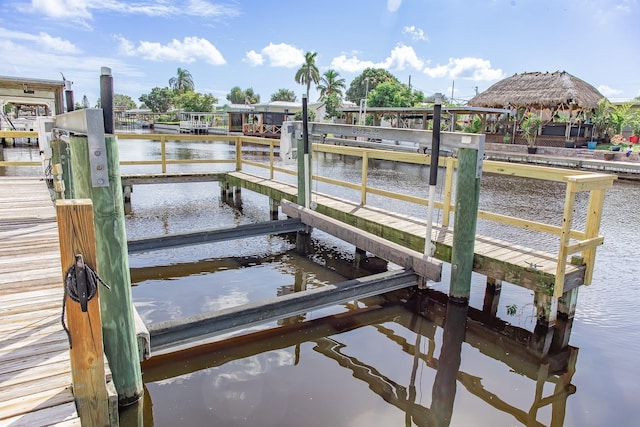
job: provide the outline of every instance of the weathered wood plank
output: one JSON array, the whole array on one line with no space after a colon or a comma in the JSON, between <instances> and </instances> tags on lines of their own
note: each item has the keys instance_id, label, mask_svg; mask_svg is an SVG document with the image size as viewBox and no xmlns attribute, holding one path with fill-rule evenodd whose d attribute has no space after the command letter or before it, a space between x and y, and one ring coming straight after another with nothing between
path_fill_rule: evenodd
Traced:
<instances>
[{"instance_id":1,"label":"weathered wood plank","mask_svg":"<svg viewBox=\"0 0 640 427\"><path fill-rule=\"evenodd\" d=\"M74 402L69 402L64 404L27 413L0 420L0 427L38 427L62 425L80 425L79 418L76 411Z\"/></svg>"},{"instance_id":2,"label":"weathered wood plank","mask_svg":"<svg viewBox=\"0 0 640 427\"><path fill-rule=\"evenodd\" d=\"M0 185L13 191L0 193L0 286L0 397L0 426L80 426L71 389L71 370L69 364L69 347L66 334L62 330L60 319L63 289L62 285L58 236L55 211L46 184L40 178L14 178L0 177Z\"/></svg>"}]
</instances>

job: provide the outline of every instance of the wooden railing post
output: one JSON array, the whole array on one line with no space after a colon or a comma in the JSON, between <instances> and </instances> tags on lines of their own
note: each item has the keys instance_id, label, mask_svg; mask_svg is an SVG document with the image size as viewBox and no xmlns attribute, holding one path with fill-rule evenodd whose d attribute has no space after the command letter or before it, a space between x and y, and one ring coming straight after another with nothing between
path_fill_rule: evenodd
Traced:
<instances>
[{"instance_id":1,"label":"wooden railing post","mask_svg":"<svg viewBox=\"0 0 640 427\"><path fill-rule=\"evenodd\" d=\"M269 151L270 158L269 165L270 175L270 179L273 180L274 178L274 140L270 140L269 149L270 147L270 153Z\"/></svg>"},{"instance_id":2,"label":"wooden railing post","mask_svg":"<svg viewBox=\"0 0 640 427\"><path fill-rule=\"evenodd\" d=\"M564 286L568 248L571 236L571 229L573 218L573 214L576 197L576 180L572 180L567 182L566 192L565 197L564 210L562 222L556 273L553 296L555 298L561 297L564 291Z\"/></svg>"},{"instance_id":3,"label":"wooden railing post","mask_svg":"<svg viewBox=\"0 0 640 427\"><path fill-rule=\"evenodd\" d=\"M161 153L162 171L163 175L167 170L166 157L166 136L162 135L160 140L161 146Z\"/></svg>"},{"instance_id":4,"label":"wooden railing post","mask_svg":"<svg viewBox=\"0 0 640 427\"><path fill-rule=\"evenodd\" d=\"M605 189L596 189L590 191L585 228L585 238L589 239L597 237L599 233L605 196ZM582 254L586 267L584 282L585 285L591 285L596 254L596 248L592 247L582 252Z\"/></svg>"},{"instance_id":5,"label":"wooden railing post","mask_svg":"<svg viewBox=\"0 0 640 427\"><path fill-rule=\"evenodd\" d=\"M240 136L236 136L235 139L235 149L236 171L241 171L242 169L242 137Z\"/></svg>"},{"instance_id":6,"label":"wooden railing post","mask_svg":"<svg viewBox=\"0 0 640 427\"><path fill-rule=\"evenodd\" d=\"M65 296L66 319L70 335L70 359L76 405L83 426L109 426L109 404L105 375L103 340L98 287L95 294L87 303L86 311L82 311L81 304L72 300L66 291ZM76 263L75 254L82 255L84 264L95 270L97 268L94 229L93 208L90 200L83 199L79 200L58 200L56 204L63 282L67 272Z\"/></svg>"},{"instance_id":7,"label":"wooden railing post","mask_svg":"<svg viewBox=\"0 0 640 427\"><path fill-rule=\"evenodd\" d=\"M367 192L368 170L368 151L363 151L362 156L362 169L361 176L362 174L361 185L361 199L360 204L364 206L367 200Z\"/></svg>"}]
</instances>

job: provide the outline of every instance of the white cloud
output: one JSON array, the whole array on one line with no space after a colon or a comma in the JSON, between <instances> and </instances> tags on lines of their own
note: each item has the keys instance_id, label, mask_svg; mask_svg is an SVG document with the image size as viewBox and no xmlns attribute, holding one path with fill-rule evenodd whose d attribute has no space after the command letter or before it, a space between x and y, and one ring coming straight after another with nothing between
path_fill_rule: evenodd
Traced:
<instances>
[{"instance_id":1,"label":"white cloud","mask_svg":"<svg viewBox=\"0 0 640 427\"><path fill-rule=\"evenodd\" d=\"M258 53L253 50L252 50L248 52L247 52L245 56L246 57L241 60L246 63L247 63L251 66L256 66L261 65L264 63L264 59L262 55Z\"/></svg>"},{"instance_id":2,"label":"white cloud","mask_svg":"<svg viewBox=\"0 0 640 427\"><path fill-rule=\"evenodd\" d=\"M181 41L174 39L166 45L157 42L141 41L137 47L128 40L120 36L116 36L120 43L119 46L121 53L128 56L140 56L145 59L153 61L174 61L184 63L192 63L198 60L202 60L213 65L220 65L226 63L225 59L215 46L205 39L197 37L186 37Z\"/></svg>"},{"instance_id":3,"label":"white cloud","mask_svg":"<svg viewBox=\"0 0 640 427\"><path fill-rule=\"evenodd\" d=\"M390 56L385 59L383 68L387 69L404 70L405 66L410 66L415 69L420 70L423 66L423 61L419 59L412 47L400 44L391 51Z\"/></svg>"},{"instance_id":4,"label":"white cloud","mask_svg":"<svg viewBox=\"0 0 640 427\"><path fill-rule=\"evenodd\" d=\"M48 51L53 51L59 53L66 53L68 54L79 53L80 50L71 42L67 40L64 40L58 37L54 37L45 32L41 32L37 35L24 32L8 30L0 27L0 38L24 41L32 42L37 48L44 49Z\"/></svg>"},{"instance_id":5,"label":"white cloud","mask_svg":"<svg viewBox=\"0 0 640 427\"><path fill-rule=\"evenodd\" d=\"M619 95L623 93L623 91L621 90L615 89L605 85L601 85L596 88L603 94L603 95L607 97Z\"/></svg>"},{"instance_id":6,"label":"white cloud","mask_svg":"<svg viewBox=\"0 0 640 427\"><path fill-rule=\"evenodd\" d=\"M86 94L93 105L99 96L99 82L100 70L102 66L110 66L114 72L114 78L119 93L127 93L121 91L128 82L136 81L145 76L143 72L116 58L101 56L93 56L89 54L75 55L31 48L26 44L17 43L0 36L0 56L4 60L0 61L0 75L11 75L30 78L42 79L61 80L61 72L68 79L72 81L76 99L80 100ZM135 94L140 88L136 88L130 92ZM26 50L29 54L25 55Z\"/></svg>"},{"instance_id":7,"label":"white cloud","mask_svg":"<svg viewBox=\"0 0 640 427\"><path fill-rule=\"evenodd\" d=\"M347 72L354 73L360 72L367 68L376 66L372 61L363 61L359 59L353 54L349 59L345 54L336 57L332 60L330 68L334 69L338 71L343 71Z\"/></svg>"},{"instance_id":8,"label":"white cloud","mask_svg":"<svg viewBox=\"0 0 640 427\"><path fill-rule=\"evenodd\" d=\"M40 13L46 16L58 19L72 18L91 19L92 15L88 9L87 0L31 0L31 8L23 7L22 10L29 11L33 13Z\"/></svg>"},{"instance_id":9,"label":"white cloud","mask_svg":"<svg viewBox=\"0 0 640 427\"><path fill-rule=\"evenodd\" d=\"M489 60L485 60L480 58L465 57L463 58L450 58L446 65L439 65L432 68L427 67L422 71L427 75L436 78L442 78L478 80L497 80L504 77L502 69L493 69Z\"/></svg>"},{"instance_id":10,"label":"white cloud","mask_svg":"<svg viewBox=\"0 0 640 427\"><path fill-rule=\"evenodd\" d=\"M387 0L387 10L390 12L396 12L399 8L401 5L402 0Z\"/></svg>"},{"instance_id":11,"label":"white cloud","mask_svg":"<svg viewBox=\"0 0 640 427\"><path fill-rule=\"evenodd\" d=\"M635 0L623 0L615 6L615 9L623 13L628 14L626 13L631 13L632 9L635 4Z\"/></svg>"},{"instance_id":12,"label":"white cloud","mask_svg":"<svg viewBox=\"0 0 640 427\"><path fill-rule=\"evenodd\" d=\"M36 14L40 14L57 19L77 19L84 20L93 18L92 11L108 11L126 14L137 14L149 16L176 16L221 17L225 16L230 17L239 15L240 11L236 7L217 4L202 0L191 0L177 4L169 1L141 1L133 2L118 0L31 0L31 6L22 6L20 10Z\"/></svg>"},{"instance_id":13,"label":"white cloud","mask_svg":"<svg viewBox=\"0 0 640 427\"><path fill-rule=\"evenodd\" d=\"M428 40L424 33L424 31L420 28L418 28L412 25L413 26L410 26L404 27L402 32L403 34L407 33L411 35L412 39L418 41L424 41Z\"/></svg>"},{"instance_id":14,"label":"white cloud","mask_svg":"<svg viewBox=\"0 0 640 427\"><path fill-rule=\"evenodd\" d=\"M67 40L64 40L58 37L53 37L46 33L42 32L39 35L38 43L45 48L48 49L63 53L78 53L79 50L74 44Z\"/></svg>"},{"instance_id":15,"label":"white cloud","mask_svg":"<svg viewBox=\"0 0 640 427\"><path fill-rule=\"evenodd\" d=\"M403 70L408 66L418 70L422 69L424 63L416 54L412 47L400 44L391 51L389 56L384 61L376 63L369 61L360 60L354 53L349 58L344 54L334 58L331 63L331 68L341 71L354 73L362 71L367 68L371 67L392 70Z\"/></svg>"},{"instance_id":16,"label":"white cloud","mask_svg":"<svg viewBox=\"0 0 640 427\"><path fill-rule=\"evenodd\" d=\"M269 59L269 65L273 67L279 67L292 68L303 64L305 59L303 50L297 48L293 46L284 43L276 44L271 43L261 50L261 54Z\"/></svg>"}]
</instances>

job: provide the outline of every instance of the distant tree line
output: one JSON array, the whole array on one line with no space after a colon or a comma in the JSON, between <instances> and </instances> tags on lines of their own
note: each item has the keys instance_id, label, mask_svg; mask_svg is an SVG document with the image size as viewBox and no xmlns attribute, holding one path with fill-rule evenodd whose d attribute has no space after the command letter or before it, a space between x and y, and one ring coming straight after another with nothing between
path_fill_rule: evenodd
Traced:
<instances>
[{"instance_id":1,"label":"distant tree line","mask_svg":"<svg viewBox=\"0 0 640 427\"><path fill-rule=\"evenodd\" d=\"M336 70L330 69L321 74L316 64L317 52L306 52L304 62L294 75L294 82L305 86L305 91L308 100L310 89L314 84L319 93L318 101L325 105L325 119L330 119L338 116L340 107L345 100L358 104L366 97L368 107L410 107L434 100L424 96L423 92L401 82L387 70L380 68L368 68L353 79L347 89L346 81ZM142 103L140 107L149 109L153 112L163 114L176 109L194 112L212 112L219 100L211 94L196 92L192 75L187 69L178 68L175 76L171 76L166 87L153 87L149 93L141 95L138 100ZM251 87L244 89L235 85L226 96L226 100L233 104L256 104L260 102L260 96ZM297 98L294 91L286 88L280 88L270 96L270 102L279 101L296 102ZM136 103L128 95L114 94L114 106L129 109L136 108ZM85 96L81 103L76 103L76 108L87 108L89 103ZM100 99L95 106L100 106Z\"/></svg>"}]
</instances>

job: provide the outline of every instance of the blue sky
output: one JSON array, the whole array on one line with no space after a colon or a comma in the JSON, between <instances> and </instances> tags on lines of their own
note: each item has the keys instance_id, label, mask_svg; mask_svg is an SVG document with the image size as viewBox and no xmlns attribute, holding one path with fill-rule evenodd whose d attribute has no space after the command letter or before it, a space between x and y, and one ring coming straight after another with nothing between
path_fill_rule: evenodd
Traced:
<instances>
[{"instance_id":1,"label":"blue sky","mask_svg":"<svg viewBox=\"0 0 640 427\"><path fill-rule=\"evenodd\" d=\"M176 1L170 0L0 0L0 75L60 80L60 72L73 83L76 102L86 95L93 107L99 95L100 66L112 68L116 92L131 96L135 101L154 87L165 87L179 66L192 74L197 91L214 94L222 105L232 86L251 87L266 101L280 88L293 90L300 100L305 88L293 81L307 51L317 51L316 63L321 73L335 68L348 84L366 67L385 68L402 81L430 95L438 91L463 102L498 81L516 73L566 71L592 84L611 100L629 99L640 95L640 0L323 0L319 1L197 0ZM318 94L312 88L310 99L316 101Z\"/></svg>"}]
</instances>

